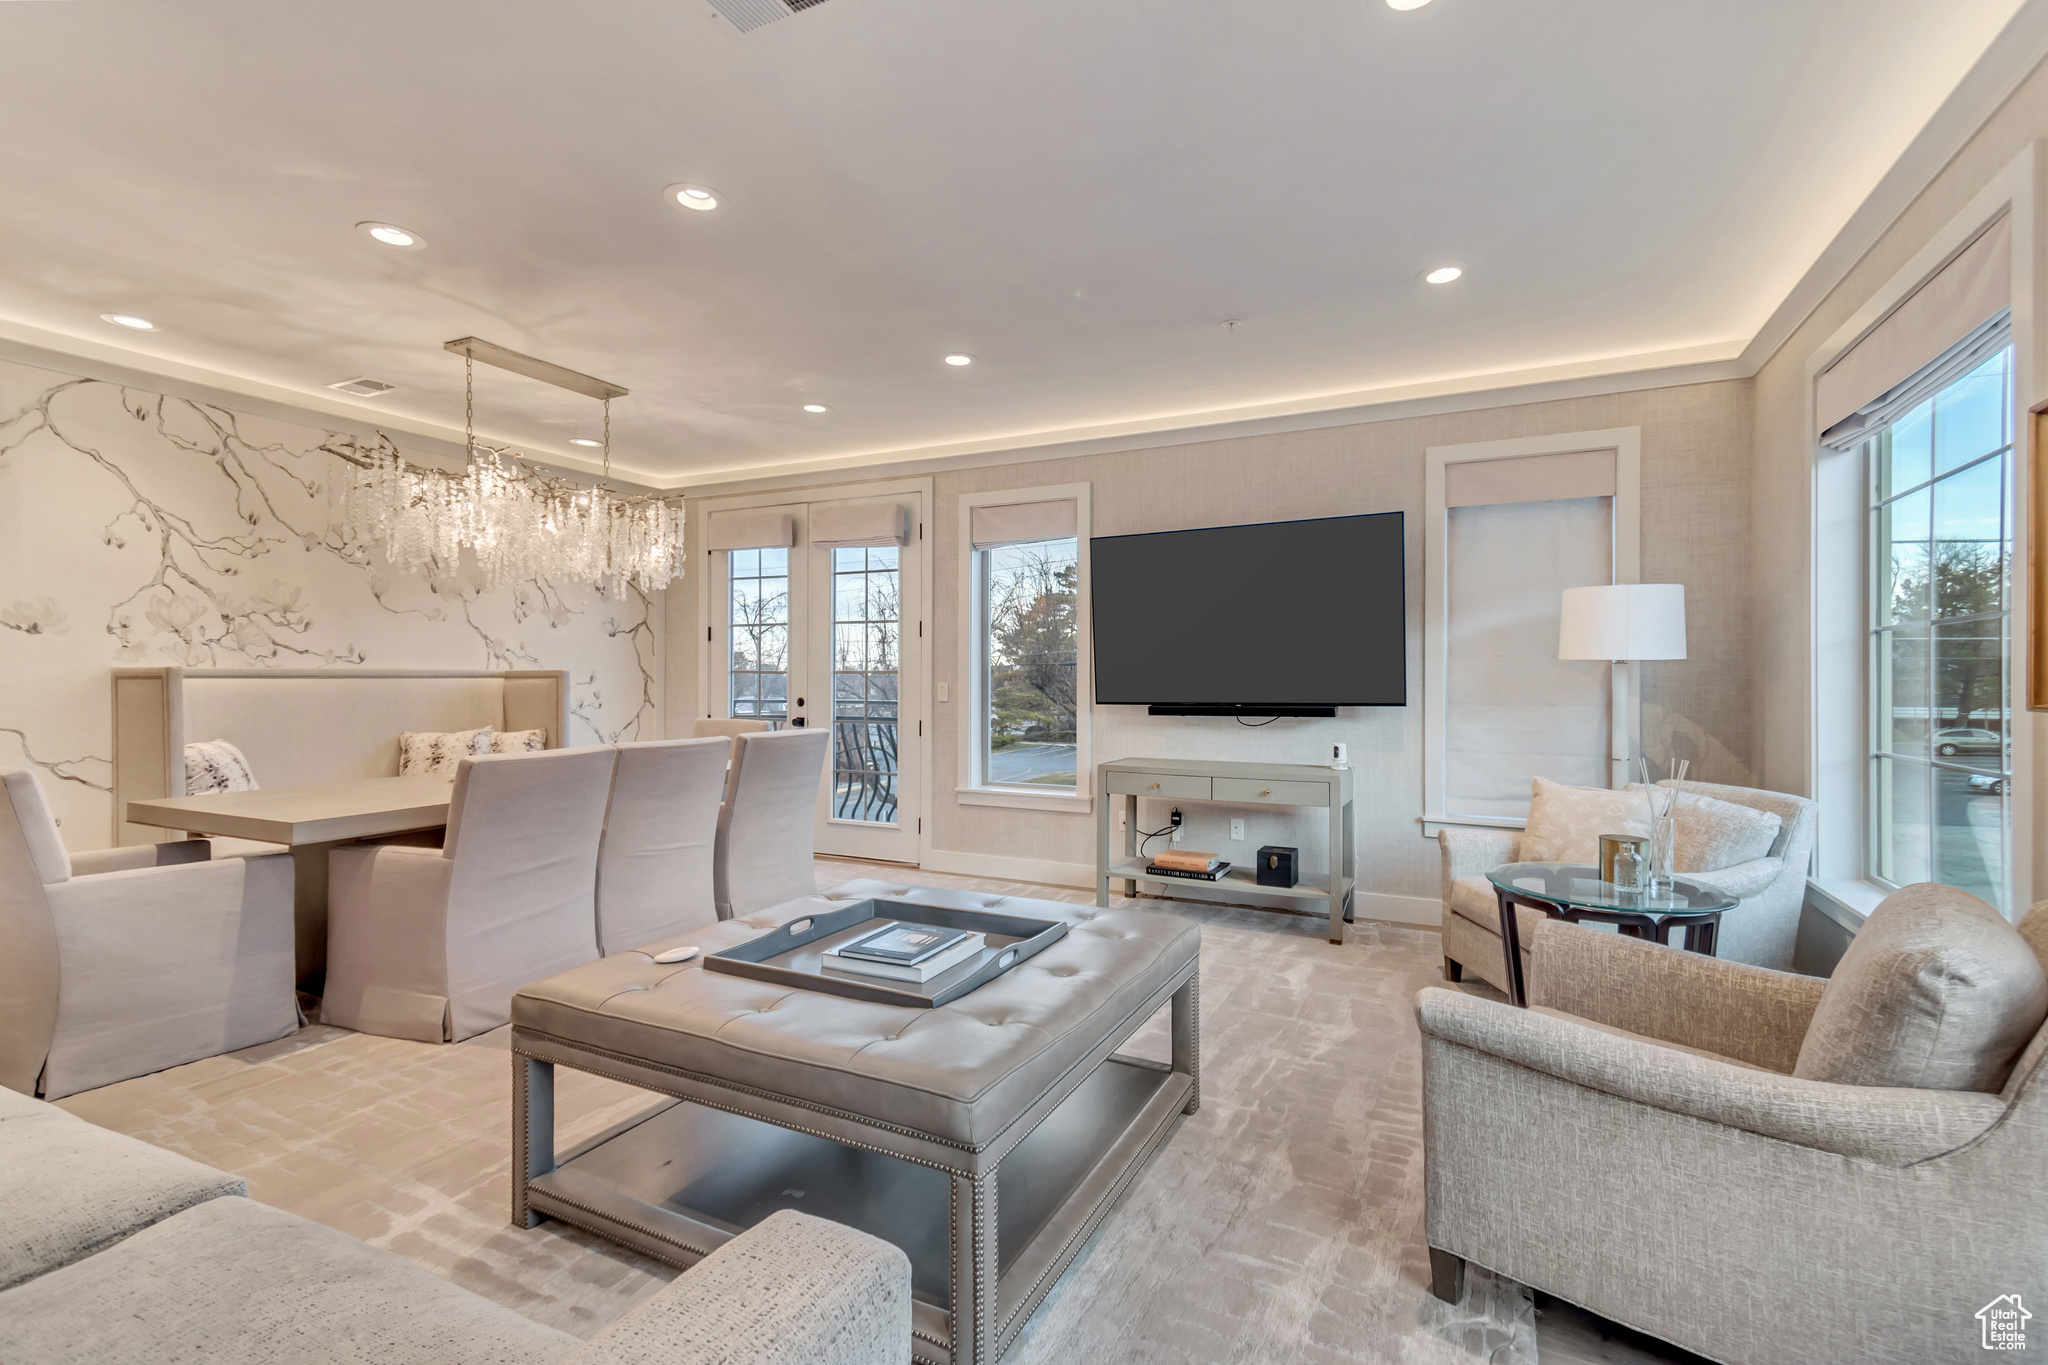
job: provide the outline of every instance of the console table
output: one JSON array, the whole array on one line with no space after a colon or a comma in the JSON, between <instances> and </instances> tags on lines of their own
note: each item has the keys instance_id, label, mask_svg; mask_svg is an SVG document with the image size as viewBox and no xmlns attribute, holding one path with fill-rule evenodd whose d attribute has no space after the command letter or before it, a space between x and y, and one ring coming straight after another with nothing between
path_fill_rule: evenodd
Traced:
<instances>
[{"instance_id":1,"label":"console table","mask_svg":"<svg viewBox=\"0 0 2048 1365\"><path fill-rule=\"evenodd\" d=\"M1141 881L1163 884L1165 879L1143 877L1146 862L1137 852L1138 801L1141 797L1169 801L1327 808L1332 867L1322 874L1303 870L1295 887L1259 886L1251 866L1234 866L1217 882L1172 878L1173 896L1201 899L1204 893L1226 893L1235 899L1250 894L1328 903L1330 942L1341 944L1355 885L1356 855L1353 829L1353 771L1322 766L1129 758L1099 765L1097 772L1097 904L1107 907L1112 878L1127 881L1134 896ZM1125 825L1120 856L1112 851L1114 797L1122 797Z\"/></svg>"}]
</instances>

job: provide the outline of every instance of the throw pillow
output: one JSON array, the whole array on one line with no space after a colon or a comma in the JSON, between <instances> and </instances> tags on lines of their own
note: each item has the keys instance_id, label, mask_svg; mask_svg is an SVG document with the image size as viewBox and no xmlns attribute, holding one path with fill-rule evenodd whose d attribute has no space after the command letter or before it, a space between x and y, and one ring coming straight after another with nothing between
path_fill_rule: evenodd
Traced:
<instances>
[{"instance_id":1,"label":"throw pillow","mask_svg":"<svg viewBox=\"0 0 2048 1365\"><path fill-rule=\"evenodd\" d=\"M399 775L439 775L453 777L462 758L490 752L492 728L487 726L472 730L456 732L402 732L400 736L400 758Z\"/></svg>"},{"instance_id":2,"label":"throw pillow","mask_svg":"<svg viewBox=\"0 0 2048 1365\"><path fill-rule=\"evenodd\" d=\"M491 734L489 748L490 753L506 753L537 752L545 749L546 732L543 728L507 732L499 731Z\"/></svg>"},{"instance_id":3,"label":"throw pillow","mask_svg":"<svg viewBox=\"0 0 2048 1365\"><path fill-rule=\"evenodd\" d=\"M1675 870L1680 874L1714 872L1768 856L1782 827L1779 814L1687 791L1678 797L1675 809ZM1642 784L1632 784L1626 789L1647 803L1649 790ZM1642 819L1648 820L1647 804Z\"/></svg>"},{"instance_id":4,"label":"throw pillow","mask_svg":"<svg viewBox=\"0 0 2048 1365\"><path fill-rule=\"evenodd\" d=\"M183 750L187 795L254 790L259 788L247 759L235 745L225 739L187 743Z\"/></svg>"},{"instance_id":5,"label":"throw pillow","mask_svg":"<svg viewBox=\"0 0 2048 1365\"><path fill-rule=\"evenodd\" d=\"M1822 995L1800 1049L1793 1074L1800 1078L1854 1085L1993 1092L2002 1088L2018 1055L2048 1017L2048 976L2025 939L1996 909L1967 892L1923 882L1894 892L1873 912L1837 966Z\"/></svg>"},{"instance_id":6,"label":"throw pillow","mask_svg":"<svg viewBox=\"0 0 2048 1365\"><path fill-rule=\"evenodd\" d=\"M1623 791L1571 787L1538 777L1533 780L1531 809L1519 847L1520 861L1596 864L1601 835L1647 835L1647 813L1642 795Z\"/></svg>"}]
</instances>

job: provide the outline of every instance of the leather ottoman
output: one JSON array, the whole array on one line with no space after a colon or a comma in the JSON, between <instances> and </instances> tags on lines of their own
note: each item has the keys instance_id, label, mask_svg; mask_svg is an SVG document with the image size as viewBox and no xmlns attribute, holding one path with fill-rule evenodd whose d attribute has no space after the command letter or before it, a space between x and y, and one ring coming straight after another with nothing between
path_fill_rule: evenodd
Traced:
<instances>
[{"instance_id":1,"label":"leather ottoman","mask_svg":"<svg viewBox=\"0 0 2048 1365\"><path fill-rule=\"evenodd\" d=\"M862 881L587 964L525 987L513 998L515 1223L555 1217L685 1267L780 1207L796 1207L894 1240L912 1258L914 1358L937 1365L991 1365L1182 1114L1198 1108L1198 926L1165 914ZM877 1004L702 970L703 956L798 919L869 897L1066 921L1065 937L978 990L933 1010ZM553 1066L600 1074L684 1101L558 1158L553 1147ZM1120 1056L1116 1049L1171 1000L1172 1063ZM687 942L703 949L690 963L659 965L651 955Z\"/></svg>"}]
</instances>

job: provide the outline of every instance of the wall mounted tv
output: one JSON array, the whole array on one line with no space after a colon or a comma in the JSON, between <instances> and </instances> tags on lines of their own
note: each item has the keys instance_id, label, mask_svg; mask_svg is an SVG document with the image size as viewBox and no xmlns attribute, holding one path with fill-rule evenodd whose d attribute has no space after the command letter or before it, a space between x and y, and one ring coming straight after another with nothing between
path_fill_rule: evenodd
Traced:
<instances>
[{"instance_id":1,"label":"wall mounted tv","mask_svg":"<svg viewBox=\"0 0 2048 1365\"><path fill-rule=\"evenodd\" d=\"M1090 555L1094 700L1098 704L1147 706L1154 715L1331 716L1339 706L1402 706L1406 704L1404 514L1388 513L1091 538Z\"/></svg>"}]
</instances>

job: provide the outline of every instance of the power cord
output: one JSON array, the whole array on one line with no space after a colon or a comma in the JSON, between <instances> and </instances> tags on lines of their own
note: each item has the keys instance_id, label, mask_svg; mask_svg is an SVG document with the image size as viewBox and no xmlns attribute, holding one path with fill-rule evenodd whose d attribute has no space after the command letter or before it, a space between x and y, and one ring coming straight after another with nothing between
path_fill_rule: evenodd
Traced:
<instances>
[{"instance_id":1,"label":"power cord","mask_svg":"<svg viewBox=\"0 0 2048 1365\"><path fill-rule=\"evenodd\" d=\"M1170 834L1178 826L1170 824L1158 831L1151 832L1137 831L1142 836L1137 849L1140 858L1147 858L1146 846L1151 839Z\"/></svg>"},{"instance_id":2,"label":"power cord","mask_svg":"<svg viewBox=\"0 0 2048 1365\"><path fill-rule=\"evenodd\" d=\"M1238 724L1247 728L1261 728L1272 723L1281 717L1276 715L1264 721L1255 723L1246 721L1241 717L1234 717Z\"/></svg>"}]
</instances>

